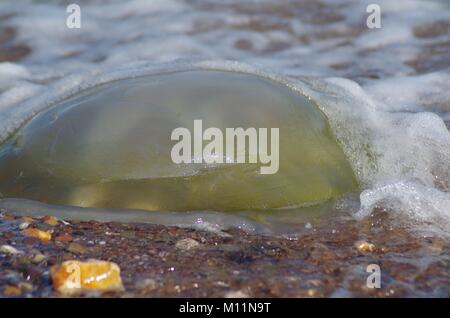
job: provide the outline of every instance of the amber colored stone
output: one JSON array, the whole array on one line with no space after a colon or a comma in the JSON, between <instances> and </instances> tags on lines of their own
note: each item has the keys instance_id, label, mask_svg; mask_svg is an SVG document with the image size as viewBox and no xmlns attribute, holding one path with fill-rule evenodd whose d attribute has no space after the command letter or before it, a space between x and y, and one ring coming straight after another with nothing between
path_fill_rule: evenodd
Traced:
<instances>
[{"instance_id":1,"label":"amber colored stone","mask_svg":"<svg viewBox=\"0 0 450 318\"><path fill-rule=\"evenodd\" d=\"M55 237L55 241L63 243L65 243L69 242L73 240L73 237L71 235L67 234L64 233L64 234L59 235Z\"/></svg>"},{"instance_id":2,"label":"amber colored stone","mask_svg":"<svg viewBox=\"0 0 450 318\"><path fill-rule=\"evenodd\" d=\"M59 222L57 218L53 216L46 216L41 220L45 223L52 226L56 226L58 223Z\"/></svg>"},{"instance_id":3,"label":"amber colored stone","mask_svg":"<svg viewBox=\"0 0 450 318\"><path fill-rule=\"evenodd\" d=\"M53 266L50 271L53 285L56 291L65 296L71 296L83 294L89 292L98 292L102 293L107 292L118 292L124 290L120 274L120 269L117 264L110 262L98 260L78 261L70 260L62 263L62 264Z\"/></svg>"},{"instance_id":4,"label":"amber colored stone","mask_svg":"<svg viewBox=\"0 0 450 318\"><path fill-rule=\"evenodd\" d=\"M7 296L17 296L21 295L22 292L20 288L13 286L6 286L3 292L4 295Z\"/></svg>"},{"instance_id":5,"label":"amber colored stone","mask_svg":"<svg viewBox=\"0 0 450 318\"><path fill-rule=\"evenodd\" d=\"M357 247L358 251L366 253L370 253L374 252L376 248L374 244L368 242L362 241L357 243Z\"/></svg>"},{"instance_id":6,"label":"amber colored stone","mask_svg":"<svg viewBox=\"0 0 450 318\"><path fill-rule=\"evenodd\" d=\"M51 240L52 236L50 232L48 231L44 231L34 228L29 228L22 231L21 232L23 235L36 238L42 241L46 242Z\"/></svg>"}]
</instances>

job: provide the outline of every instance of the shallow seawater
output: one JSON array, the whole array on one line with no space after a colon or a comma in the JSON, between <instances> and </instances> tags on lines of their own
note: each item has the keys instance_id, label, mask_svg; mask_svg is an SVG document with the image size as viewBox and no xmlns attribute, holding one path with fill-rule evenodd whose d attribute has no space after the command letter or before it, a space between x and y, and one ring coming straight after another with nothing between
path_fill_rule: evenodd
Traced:
<instances>
[{"instance_id":1,"label":"shallow seawater","mask_svg":"<svg viewBox=\"0 0 450 318\"><path fill-rule=\"evenodd\" d=\"M266 0L251 4L235 1L151 1L144 4L140 1L98 3L82 2L84 24L81 30L59 29L59 9L64 9L60 2L44 2L32 7L29 1L0 4L1 11L9 15L2 23L18 31L15 42L29 47L29 53L18 62L0 64L0 140L7 143L70 98L124 81L136 81L152 74L199 68L212 71L240 72L267 79L292 91L295 96L308 96L326 117L331 134L347 159L360 187L359 193L329 201L326 216L333 215L351 216L359 220L368 218L376 209L385 209L401 225L407 225L414 233L447 237L450 229L450 134L447 126L450 120L449 72L449 4L444 1L378 1L383 10L383 27L378 30L366 29L365 22L367 1L276 1ZM303 208L311 212L299 213L282 209L264 215L265 221L254 222L254 212L240 211L240 207L250 207L247 201L230 208L234 215L210 214L206 216L200 213L154 215L154 222L187 225L208 220L219 228L230 225L258 229L269 224L288 224L300 231L319 214L312 206ZM36 211L60 214L74 212L116 218L118 213L68 208L4 199L0 205L16 211ZM28 193L19 197L66 205L74 197L73 206L84 206L72 191L52 192L53 202L43 186L36 190L30 187L14 193ZM300 172L294 169L301 164L290 157L286 162L293 167L281 170ZM2 196L6 197L15 192L2 182ZM74 165L81 160L71 156L64 164ZM152 211L165 207L179 209L190 208L165 204ZM195 210L204 207L193 204L189 207ZM36 31L48 36L34 37ZM128 207L116 203L109 207ZM23 167L34 167L24 162Z\"/></svg>"}]
</instances>

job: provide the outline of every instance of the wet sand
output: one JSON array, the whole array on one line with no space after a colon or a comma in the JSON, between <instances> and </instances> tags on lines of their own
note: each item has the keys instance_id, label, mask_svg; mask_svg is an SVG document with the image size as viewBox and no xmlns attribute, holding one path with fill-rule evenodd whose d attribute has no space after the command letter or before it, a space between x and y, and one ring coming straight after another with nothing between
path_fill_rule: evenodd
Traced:
<instances>
[{"instance_id":1,"label":"wet sand","mask_svg":"<svg viewBox=\"0 0 450 318\"><path fill-rule=\"evenodd\" d=\"M3 214L0 220L0 246L11 245L20 252L15 255L0 253L0 297L59 297L52 287L49 272L51 266L70 259L85 260L92 258L116 262L120 266L125 289L123 293L103 295L126 297L340 297L352 296L363 297L446 297L450 296L450 244L446 240L413 236L405 229L393 225L386 212L378 211L364 221L344 220L327 220L294 239L253 235L234 229L219 234L196 230L145 224L129 224L86 222L59 222L55 225L46 224L45 219L21 218ZM378 264L381 269L381 289L370 289L366 287L367 272L366 267L370 264ZM52 232L52 239L47 242L22 235L21 230L28 224L28 228L35 228Z\"/></svg>"}]
</instances>

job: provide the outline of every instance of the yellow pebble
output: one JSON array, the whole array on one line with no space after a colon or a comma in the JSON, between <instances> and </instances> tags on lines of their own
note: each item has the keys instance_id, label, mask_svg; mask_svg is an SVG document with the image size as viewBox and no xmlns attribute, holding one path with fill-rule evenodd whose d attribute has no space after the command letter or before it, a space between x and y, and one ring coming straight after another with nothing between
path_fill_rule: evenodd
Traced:
<instances>
[{"instance_id":1,"label":"yellow pebble","mask_svg":"<svg viewBox=\"0 0 450 318\"><path fill-rule=\"evenodd\" d=\"M48 231L44 231L34 228L28 228L20 232L22 233L22 234L27 236L34 237L46 242L51 240L52 236L50 232Z\"/></svg>"},{"instance_id":2,"label":"yellow pebble","mask_svg":"<svg viewBox=\"0 0 450 318\"><path fill-rule=\"evenodd\" d=\"M53 284L53 287L61 294L67 296L71 296L83 294L90 291L105 292L119 292L124 290L120 274L120 269L117 264L110 262L98 260L78 261L70 260L62 263L62 264L53 266L50 271Z\"/></svg>"},{"instance_id":3,"label":"yellow pebble","mask_svg":"<svg viewBox=\"0 0 450 318\"><path fill-rule=\"evenodd\" d=\"M3 292L4 295L9 296L17 296L21 295L22 292L20 288L13 286L6 286Z\"/></svg>"},{"instance_id":4,"label":"yellow pebble","mask_svg":"<svg viewBox=\"0 0 450 318\"><path fill-rule=\"evenodd\" d=\"M374 252L376 248L374 244L364 241L362 241L357 243L357 247L358 251L366 253L370 253Z\"/></svg>"},{"instance_id":5,"label":"yellow pebble","mask_svg":"<svg viewBox=\"0 0 450 318\"><path fill-rule=\"evenodd\" d=\"M58 219L56 217L52 216L46 216L41 220L45 223L52 226L56 226L58 223Z\"/></svg>"}]
</instances>

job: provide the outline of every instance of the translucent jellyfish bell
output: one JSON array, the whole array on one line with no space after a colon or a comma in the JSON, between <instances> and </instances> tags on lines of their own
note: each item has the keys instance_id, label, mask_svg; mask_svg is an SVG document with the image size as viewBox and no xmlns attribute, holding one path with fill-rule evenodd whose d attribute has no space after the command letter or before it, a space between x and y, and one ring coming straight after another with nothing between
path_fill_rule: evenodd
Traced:
<instances>
[{"instance_id":1,"label":"translucent jellyfish bell","mask_svg":"<svg viewBox=\"0 0 450 318\"><path fill-rule=\"evenodd\" d=\"M325 116L314 103L304 96L279 83L253 75L223 71L191 70L120 80L90 89L37 114L0 147L0 191L4 197L32 199L48 203L84 207L141 209L152 211L214 211L261 210L318 204L357 190L357 183L348 161L334 139ZM279 128L279 170L273 174L261 174L261 163L175 163L171 157L171 150L177 142L170 139L173 129L184 127L194 132L194 120L202 120L203 130L214 126L225 133L226 128Z\"/></svg>"}]
</instances>

